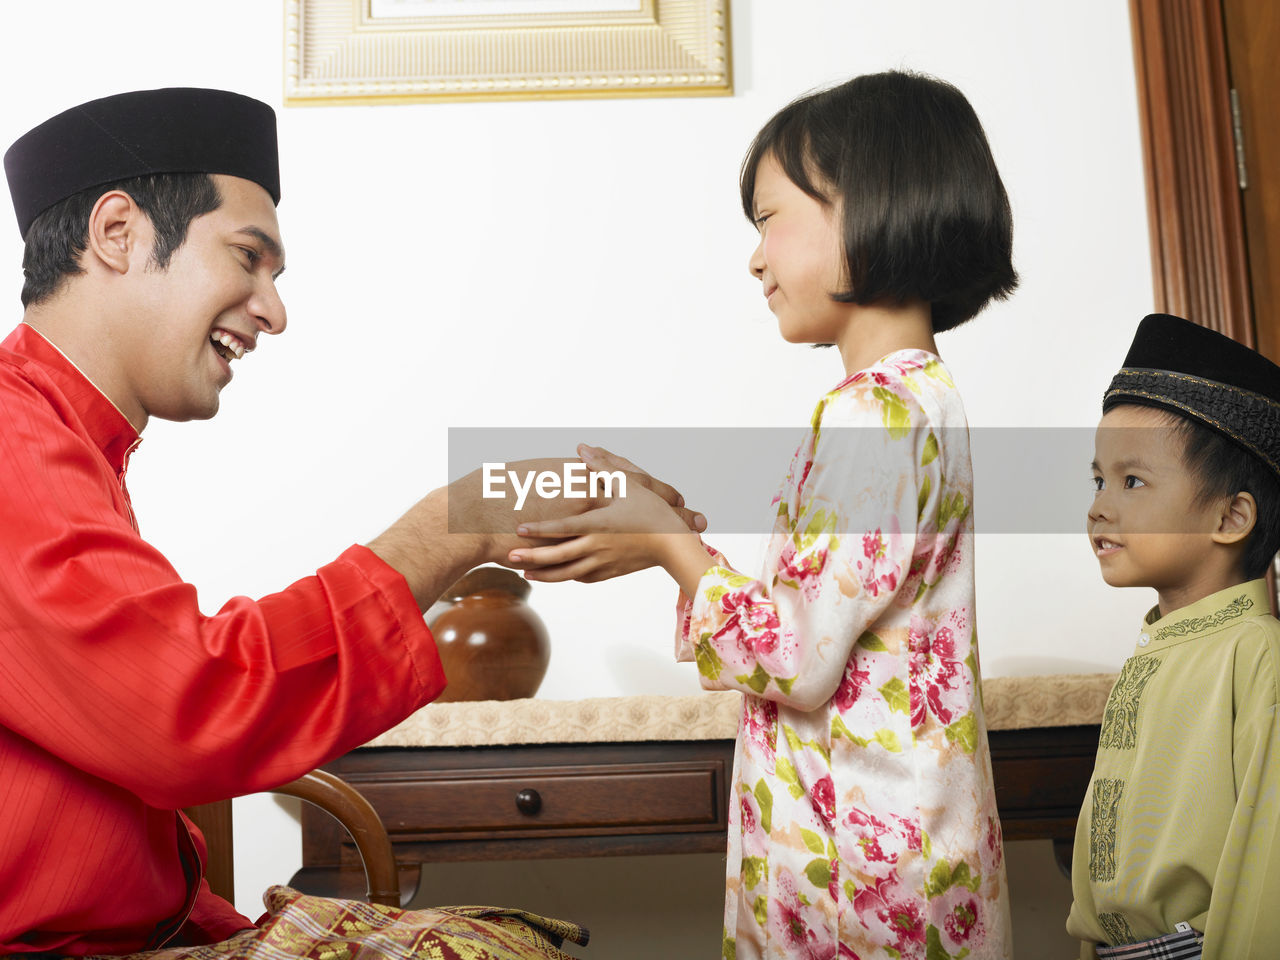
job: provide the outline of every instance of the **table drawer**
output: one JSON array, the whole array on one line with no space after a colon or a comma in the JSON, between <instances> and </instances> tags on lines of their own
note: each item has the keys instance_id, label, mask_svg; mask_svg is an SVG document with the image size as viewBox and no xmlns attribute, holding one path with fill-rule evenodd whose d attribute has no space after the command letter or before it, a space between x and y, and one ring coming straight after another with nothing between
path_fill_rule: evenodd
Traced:
<instances>
[{"instance_id":1,"label":"table drawer","mask_svg":"<svg viewBox=\"0 0 1280 960\"><path fill-rule=\"evenodd\" d=\"M723 821L724 764L709 762L651 763L641 770L632 765L590 765L549 768L449 771L400 779L382 779L359 782L358 787L379 812L394 839L470 833L492 835L510 831L562 831L568 829L658 829L676 826L715 825Z\"/></svg>"}]
</instances>

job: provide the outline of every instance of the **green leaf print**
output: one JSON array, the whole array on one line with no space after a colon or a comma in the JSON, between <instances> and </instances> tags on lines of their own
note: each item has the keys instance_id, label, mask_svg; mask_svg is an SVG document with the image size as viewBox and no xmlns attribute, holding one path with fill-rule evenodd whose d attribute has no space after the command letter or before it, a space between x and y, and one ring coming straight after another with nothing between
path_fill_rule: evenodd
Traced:
<instances>
[{"instance_id":1,"label":"green leaf print","mask_svg":"<svg viewBox=\"0 0 1280 960\"><path fill-rule=\"evenodd\" d=\"M778 757L775 764L775 771L778 778L788 785L788 789L794 798L798 799L804 796L805 792L799 781L798 774L790 760L784 757Z\"/></svg>"},{"instance_id":2,"label":"green leaf print","mask_svg":"<svg viewBox=\"0 0 1280 960\"><path fill-rule=\"evenodd\" d=\"M730 936L725 932L723 936L722 945L722 960L736 960L736 940Z\"/></svg>"},{"instance_id":3,"label":"green leaf print","mask_svg":"<svg viewBox=\"0 0 1280 960\"><path fill-rule=\"evenodd\" d=\"M910 711L910 695L905 684L901 678L895 677L880 688L880 692L891 710L909 715Z\"/></svg>"},{"instance_id":4,"label":"green leaf print","mask_svg":"<svg viewBox=\"0 0 1280 960\"><path fill-rule=\"evenodd\" d=\"M898 736L893 730L883 728L876 731L874 738L886 751L893 753L900 753L902 749Z\"/></svg>"},{"instance_id":5,"label":"green leaf print","mask_svg":"<svg viewBox=\"0 0 1280 960\"><path fill-rule=\"evenodd\" d=\"M922 466L926 466L938 457L939 451L939 446L935 434L931 431L926 439L921 464Z\"/></svg>"},{"instance_id":6,"label":"green leaf print","mask_svg":"<svg viewBox=\"0 0 1280 960\"><path fill-rule=\"evenodd\" d=\"M949 376L941 362L937 360L932 360L927 362L923 370L924 375L937 380L954 389L954 382Z\"/></svg>"},{"instance_id":7,"label":"green leaf print","mask_svg":"<svg viewBox=\"0 0 1280 960\"><path fill-rule=\"evenodd\" d=\"M760 813L760 824L763 831L767 834L771 833L771 817L773 800L772 793L765 779L761 778L755 787L754 794Z\"/></svg>"},{"instance_id":8,"label":"green leaf print","mask_svg":"<svg viewBox=\"0 0 1280 960\"><path fill-rule=\"evenodd\" d=\"M825 845L822 837L816 832L801 828L800 832L806 846L811 852L821 855L825 853Z\"/></svg>"},{"instance_id":9,"label":"green leaf print","mask_svg":"<svg viewBox=\"0 0 1280 960\"><path fill-rule=\"evenodd\" d=\"M777 678L773 678L775 684L784 695L789 695L794 684L796 678Z\"/></svg>"},{"instance_id":10,"label":"green leaf print","mask_svg":"<svg viewBox=\"0 0 1280 960\"><path fill-rule=\"evenodd\" d=\"M809 862L805 868L805 874L811 884L819 890L825 890L829 885L831 881L830 861L826 859L816 859Z\"/></svg>"},{"instance_id":11,"label":"green leaf print","mask_svg":"<svg viewBox=\"0 0 1280 960\"><path fill-rule=\"evenodd\" d=\"M723 584L716 584L705 590L705 596L708 602L712 603L716 603L725 595L730 591Z\"/></svg>"},{"instance_id":12,"label":"green leaf print","mask_svg":"<svg viewBox=\"0 0 1280 960\"><path fill-rule=\"evenodd\" d=\"M890 390L882 386L877 386L872 391L873 395L882 405L881 413L884 426L893 439L900 439L906 436L910 430L910 411L900 398Z\"/></svg>"},{"instance_id":13,"label":"green leaf print","mask_svg":"<svg viewBox=\"0 0 1280 960\"><path fill-rule=\"evenodd\" d=\"M793 753L801 752L802 742L791 726L782 723L784 737L788 745L791 749Z\"/></svg>"},{"instance_id":14,"label":"green leaf print","mask_svg":"<svg viewBox=\"0 0 1280 960\"><path fill-rule=\"evenodd\" d=\"M970 951L967 947L961 949L959 953L952 955L942 946L939 930L931 923L927 926L926 939L926 960L963 960L970 955Z\"/></svg>"},{"instance_id":15,"label":"green leaf print","mask_svg":"<svg viewBox=\"0 0 1280 960\"><path fill-rule=\"evenodd\" d=\"M876 652L887 652L888 648L880 638L874 633L867 631L860 636L857 641L857 645L869 651Z\"/></svg>"},{"instance_id":16,"label":"green leaf print","mask_svg":"<svg viewBox=\"0 0 1280 960\"><path fill-rule=\"evenodd\" d=\"M962 491L955 491L950 497L943 496L939 509L938 527L942 528L954 518L962 522L967 518L970 509Z\"/></svg>"},{"instance_id":17,"label":"green leaf print","mask_svg":"<svg viewBox=\"0 0 1280 960\"><path fill-rule=\"evenodd\" d=\"M717 653L708 642L711 634L703 634L695 648L695 658L699 673L711 679L718 679L723 669L723 664Z\"/></svg>"},{"instance_id":18,"label":"green leaf print","mask_svg":"<svg viewBox=\"0 0 1280 960\"><path fill-rule=\"evenodd\" d=\"M852 901L855 899L857 892L857 888L852 880L847 880L843 882L842 888L848 900Z\"/></svg>"},{"instance_id":19,"label":"green leaf print","mask_svg":"<svg viewBox=\"0 0 1280 960\"><path fill-rule=\"evenodd\" d=\"M926 860L931 859L931 841L927 833L928 832L921 830L922 846L922 854Z\"/></svg>"},{"instance_id":20,"label":"green leaf print","mask_svg":"<svg viewBox=\"0 0 1280 960\"><path fill-rule=\"evenodd\" d=\"M930 900L941 895L956 886L963 886L975 893L980 885L980 878L973 876L967 863L962 860L953 869L947 861L941 859L934 867L926 881L925 890L926 895Z\"/></svg>"},{"instance_id":21,"label":"green leaf print","mask_svg":"<svg viewBox=\"0 0 1280 960\"><path fill-rule=\"evenodd\" d=\"M810 552L823 536L829 538L829 549L834 550L838 549L838 541L834 536L838 521L837 512L819 508L803 519L803 527L798 527L791 538L798 554Z\"/></svg>"},{"instance_id":22,"label":"green leaf print","mask_svg":"<svg viewBox=\"0 0 1280 960\"><path fill-rule=\"evenodd\" d=\"M772 678L759 663L752 675L739 675L735 677L736 682L744 684L758 694L762 694Z\"/></svg>"},{"instance_id":23,"label":"green leaf print","mask_svg":"<svg viewBox=\"0 0 1280 960\"><path fill-rule=\"evenodd\" d=\"M961 747L968 754L974 754L977 744L977 728L975 715L971 711L945 728L946 738Z\"/></svg>"},{"instance_id":24,"label":"green leaf print","mask_svg":"<svg viewBox=\"0 0 1280 960\"><path fill-rule=\"evenodd\" d=\"M768 863L765 857L743 857L741 867L742 883L746 889L751 889L768 879Z\"/></svg>"},{"instance_id":25,"label":"green leaf print","mask_svg":"<svg viewBox=\"0 0 1280 960\"><path fill-rule=\"evenodd\" d=\"M922 518L931 492L931 483L930 478L927 474L923 479L918 496L917 507L917 517L918 521Z\"/></svg>"},{"instance_id":26,"label":"green leaf print","mask_svg":"<svg viewBox=\"0 0 1280 960\"><path fill-rule=\"evenodd\" d=\"M767 923L767 898L763 895L756 898L753 904L753 912L758 925L763 929Z\"/></svg>"},{"instance_id":27,"label":"green leaf print","mask_svg":"<svg viewBox=\"0 0 1280 960\"><path fill-rule=\"evenodd\" d=\"M832 719L831 728L831 737L835 739L843 737L862 747L866 747L871 741L854 735L839 715L835 715Z\"/></svg>"}]
</instances>

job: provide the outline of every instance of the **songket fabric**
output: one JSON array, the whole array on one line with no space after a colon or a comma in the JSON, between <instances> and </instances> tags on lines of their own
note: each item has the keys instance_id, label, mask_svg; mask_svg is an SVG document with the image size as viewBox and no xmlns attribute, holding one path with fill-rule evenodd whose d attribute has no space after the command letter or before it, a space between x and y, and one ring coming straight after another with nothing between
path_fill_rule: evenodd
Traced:
<instances>
[{"instance_id":1,"label":"songket fabric","mask_svg":"<svg viewBox=\"0 0 1280 960\"><path fill-rule=\"evenodd\" d=\"M974 604L972 481L967 426L960 397L944 364L931 352L901 350L848 378L821 399L775 502L776 516L762 575L754 579L721 562L702 576L677 635L678 657L697 660L702 686L745 693L735 758L730 816L723 952L725 958L854 958L872 960L1009 958L1012 954L1002 847L981 698Z\"/></svg>"},{"instance_id":2,"label":"songket fabric","mask_svg":"<svg viewBox=\"0 0 1280 960\"><path fill-rule=\"evenodd\" d=\"M1105 709L1095 767L1078 822L1073 857L1073 901L1067 931L1082 941L1081 957L1092 960L1097 946L1130 944L1174 933L1179 922L1202 934L1204 960L1274 957L1280 949L1280 731L1276 721L1280 676L1280 624L1272 615L1265 579L1231 587L1161 617L1156 607L1143 619L1133 651L1116 680Z\"/></svg>"},{"instance_id":3,"label":"songket fabric","mask_svg":"<svg viewBox=\"0 0 1280 960\"><path fill-rule=\"evenodd\" d=\"M29 326L19 325L0 348L0 953L120 954L174 942L212 943L253 925L201 880L205 841L179 808L278 786L371 739L435 697L445 684L437 649L403 577L364 547L354 546L307 578L263 599L232 598L213 615L203 615L194 590L138 532L125 483L126 463L140 440L128 420L57 349Z\"/></svg>"},{"instance_id":4,"label":"songket fabric","mask_svg":"<svg viewBox=\"0 0 1280 960\"><path fill-rule=\"evenodd\" d=\"M481 906L464 906L408 910L358 902L305 896L285 886L270 888L264 898L268 910L256 928L216 944L137 953L113 960L279 960L283 958L314 960L390 960L411 957L426 960L573 960L573 956L558 949L566 942L586 944L588 932L577 925L518 910Z\"/></svg>"}]
</instances>

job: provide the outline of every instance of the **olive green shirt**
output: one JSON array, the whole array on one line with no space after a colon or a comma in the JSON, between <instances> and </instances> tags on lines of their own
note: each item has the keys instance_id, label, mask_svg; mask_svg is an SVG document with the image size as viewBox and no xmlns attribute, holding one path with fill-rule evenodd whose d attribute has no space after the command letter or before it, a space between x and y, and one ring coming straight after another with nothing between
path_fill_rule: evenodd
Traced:
<instances>
[{"instance_id":1,"label":"olive green shirt","mask_svg":"<svg viewBox=\"0 0 1280 960\"><path fill-rule=\"evenodd\" d=\"M1280 674L1280 623L1271 614L1266 581L1256 580L1229 588L1158 619L1158 607L1146 615L1133 656L1125 662L1106 704L1093 776L1078 820L1073 857L1073 904L1067 923L1067 932L1083 941L1081 958L1095 958L1094 945L1136 942L1173 932L1179 921L1205 933L1204 960L1280 956L1280 731L1276 725L1277 685Z\"/></svg>"}]
</instances>

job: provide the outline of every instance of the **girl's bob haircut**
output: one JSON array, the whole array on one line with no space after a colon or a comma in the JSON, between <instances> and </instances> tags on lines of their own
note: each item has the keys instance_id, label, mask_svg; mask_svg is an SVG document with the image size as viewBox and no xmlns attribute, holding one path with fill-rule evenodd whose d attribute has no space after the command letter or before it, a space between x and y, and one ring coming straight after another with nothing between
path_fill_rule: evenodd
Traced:
<instances>
[{"instance_id":1,"label":"girl's bob haircut","mask_svg":"<svg viewBox=\"0 0 1280 960\"><path fill-rule=\"evenodd\" d=\"M756 136L743 163L740 178L741 199L747 218L755 222L754 196L756 175L761 162L772 156L792 182L811 196L840 210L848 290L831 292L835 301L865 305L881 302L902 303L915 299L931 303L933 330L946 331L974 317L992 298L1005 299L1019 280L1011 262L1012 220L1008 198L979 120L965 97L952 85L925 75L893 71L856 77L836 87L800 97L775 115Z\"/></svg>"}]
</instances>

